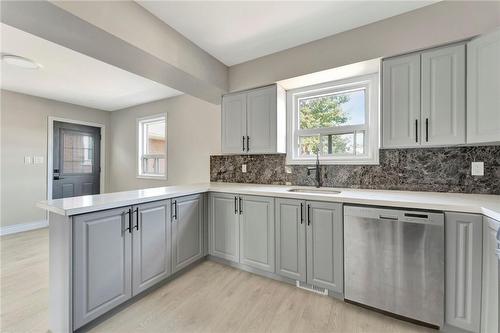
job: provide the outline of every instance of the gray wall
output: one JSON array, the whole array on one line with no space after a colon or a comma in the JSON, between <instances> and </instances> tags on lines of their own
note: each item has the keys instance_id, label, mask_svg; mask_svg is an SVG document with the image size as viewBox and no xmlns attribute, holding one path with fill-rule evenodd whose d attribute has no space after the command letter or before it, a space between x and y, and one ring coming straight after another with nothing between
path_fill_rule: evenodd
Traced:
<instances>
[{"instance_id":1,"label":"gray wall","mask_svg":"<svg viewBox=\"0 0 500 333\"><path fill-rule=\"evenodd\" d=\"M445 1L364 26L253 60L229 68L229 85L230 91L234 91L269 84L281 80L371 59L399 54L467 38L490 31L496 27L500 26L500 1L483 2L479 1Z\"/></svg>"},{"instance_id":2,"label":"gray wall","mask_svg":"<svg viewBox=\"0 0 500 333\"><path fill-rule=\"evenodd\" d=\"M0 94L1 100L1 133L0 137L1 157L1 181L0 226L35 222L45 219L45 214L42 210L35 207L35 202L46 199L47 189L47 139L48 117L53 116L76 120L98 123L106 125L106 151L109 151L109 145L110 113L108 112L42 98L1 90ZM44 164L24 165L24 156L44 156ZM109 174L109 158L106 162L106 174Z\"/></svg>"},{"instance_id":3,"label":"gray wall","mask_svg":"<svg viewBox=\"0 0 500 333\"><path fill-rule=\"evenodd\" d=\"M220 153L220 107L187 95L176 97L170 98L117 111L111 112L111 145L110 154L111 164L110 191L119 191L142 188L209 181L209 159L210 153ZM137 171L136 140L136 118L162 113L167 112L167 148L168 152L167 161L168 180L140 179L136 177Z\"/></svg>"}]
</instances>

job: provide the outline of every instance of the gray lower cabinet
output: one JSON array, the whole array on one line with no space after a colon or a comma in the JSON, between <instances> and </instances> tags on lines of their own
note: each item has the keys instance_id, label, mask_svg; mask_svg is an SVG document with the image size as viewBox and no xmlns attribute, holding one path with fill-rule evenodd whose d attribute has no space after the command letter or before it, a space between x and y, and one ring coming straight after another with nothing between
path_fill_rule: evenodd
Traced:
<instances>
[{"instance_id":1,"label":"gray lower cabinet","mask_svg":"<svg viewBox=\"0 0 500 333\"><path fill-rule=\"evenodd\" d=\"M133 219L132 250L133 254L132 267L132 294L134 296L147 289L167 277L171 274L171 243L170 208L170 200L164 200L162 201L152 202L133 207Z\"/></svg>"},{"instance_id":2,"label":"gray lower cabinet","mask_svg":"<svg viewBox=\"0 0 500 333\"><path fill-rule=\"evenodd\" d=\"M482 243L482 215L459 213L445 213L446 245L446 292L445 321L449 325L471 332L480 332L481 307L481 289Z\"/></svg>"},{"instance_id":3,"label":"gray lower cabinet","mask_svg":"<svg viewBox=\"0 0 500 333\"><path fill-rule=\"evenodd\" d=\"M75 216L73 220L74 227L73 234L73 326L75 330L129 299L132 295L132 257L131 246L132 234L128 231L130 209L127 207Z\"/></svg>"},{"instance_id":4,"label":"gray lower cabinet","mask_svg":"<svg viewBox=\"0 0 500 333\"><path fill-rule=\"evenodd\" d=\"M499 332L500 328L499 323L499 295L500 282L499 269L500 259L496 252L498 251L499 245L497 239L497 234L500 227L500 222L483 216L483 267L482 296L482 304L481 331L482 333Z\"/></svg>"},{"instance_id":5,"label":"gray lower cabinet","mask_svg":"<svg viewBox=\"0 0 500 333\"><path fill-rule=\"evenodd\" d=\"M240 223L240 263L265 271L271 272L275 272L275 241L274 232L275 228L274 217L274 198L270 197L252 196L240 196L239 205Z\"/></svg>"},{"instance_id":6,"label":"gray lower cabinet","mask_svg":"<svg viewBox=\"0 0 500 333\"><path fill-rule=\"evenodd\" d=\"M204 219L203 215L204 211L203 206L203 195L193 195L172 199L172 262L173 272L176 272L203 257L203 223Z\"/></svg>"},{"instance_id":7,"label":"gray lower cabinet","mask_svg":"<svg viewBox=\"0 0 500 333\"><path fill-rule=\"evenodd\" d=\"M342 204L286 199L277 199L276 206L276 244L277 262L276 273L282 276L327 289L339 293L343 293L343 227Z\"/></svg>"},{"instance_id":8,"label":"gray lower cabinet","mask_svg":"<svg viewBox=\"0 0 500 333\"><path fill-rule=\"evenodd\" d=\"M219 193L210 193L209 198L209 254L213 256L235 262L239 262L239 221L238 196L233 194Z\"/></svg>"},{"instance_id":9,"label":"gray lower cabinet","mask_svg":"<svg viewBox=\"0 0 500 333\"><path fill-rule=\"evenodd\" d=\"M343 293L343 231L342 208L341 204L308 201L306 214L307 226L307 283L317 286L326 288L335 292Z\"/></svg>"},{"instance_id":10,"label":"gray lower cabinet","mask_svg":"<svg viewBox=\"0 0 500 333\"><path fill-rule=\"evenodd\" d=\"M276 273L282 276L295 280L306 282L306 229L304 209L305 205L304 201L293 199L286 199L278 198L276 201Z\"/></svg>"}]
</instances>

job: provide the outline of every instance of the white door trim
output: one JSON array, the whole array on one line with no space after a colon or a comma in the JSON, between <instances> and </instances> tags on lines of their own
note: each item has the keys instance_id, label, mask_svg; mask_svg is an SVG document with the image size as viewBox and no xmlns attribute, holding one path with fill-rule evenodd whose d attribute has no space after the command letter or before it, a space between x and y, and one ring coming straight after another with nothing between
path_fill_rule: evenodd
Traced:
<instances>
[{"instance_id":1,"label":"white door trim","mask_svg":"<svg viewBox=\"0 0 500 333\"><path fill-rule=\"evenodd\" d=\"M52 199L52 189L53 167L53 126L55 121L70 123L89 126L96 127L100 128L101 132L100 149L100 165L101 169L100 176L100 193L104 193L105 189L105 174L106 170L105 165L106 158L105 149L105 125L103 124L83 121L64 118L49 116L48 119L47 161L47 200Z\"/></svg>"}]
</instances>

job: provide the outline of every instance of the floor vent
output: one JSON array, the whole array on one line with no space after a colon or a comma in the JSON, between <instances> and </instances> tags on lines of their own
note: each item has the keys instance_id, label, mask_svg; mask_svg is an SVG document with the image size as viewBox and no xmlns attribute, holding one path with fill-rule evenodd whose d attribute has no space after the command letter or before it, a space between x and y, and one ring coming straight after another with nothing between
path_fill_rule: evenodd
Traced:
<instances>
[{"instance_id":1,"label":"floor vent","mask_svg":"<svg viewBox=\"0 0 500 333\"><path fill-rule=\"evenodd\" d=\"M296 287L309 291L322 295L327 296L328 294L328 289L319 287L309 284L300 281L296 281Z\"/></svg>"}]
</instances>

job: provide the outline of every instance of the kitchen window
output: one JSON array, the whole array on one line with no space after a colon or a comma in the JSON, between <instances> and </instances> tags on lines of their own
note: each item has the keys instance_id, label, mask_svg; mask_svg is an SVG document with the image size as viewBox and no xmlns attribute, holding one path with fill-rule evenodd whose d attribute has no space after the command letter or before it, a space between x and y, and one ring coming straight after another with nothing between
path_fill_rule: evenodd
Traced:
<instances>
[{"instance_id":1,"label":"kitchen window","mask_svg":"<svg viewBox=\"0 0 500 333\"><path fill-rule=\"evenodd\" d=\"M138 178L166 179L167 151L167 133L166 114L158 115L137 119L138 156Z\"/></svg>"},{"instance_id":2,"label":"kitchen window","mask_svg":"<svg viewBox=\"0 0 500 333\"><path fill-rule=\"evenodd\" d=\"M287 164L315 164L317 153L322 164L378 164L379 133L378 108L378 73L364 76L299 88L287 91L287 116L288 122L287 131L288 135L287 144Z\"/></svg>"}]
</instances>

